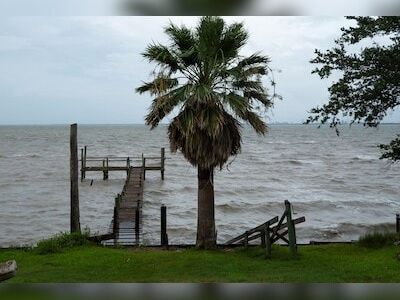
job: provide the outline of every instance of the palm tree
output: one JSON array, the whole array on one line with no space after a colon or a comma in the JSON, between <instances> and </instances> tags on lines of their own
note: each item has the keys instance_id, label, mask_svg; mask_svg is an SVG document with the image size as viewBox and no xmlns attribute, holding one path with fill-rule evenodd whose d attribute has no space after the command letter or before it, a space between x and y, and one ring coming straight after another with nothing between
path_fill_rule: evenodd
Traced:
<instances>
[{"instance_id":1,"label":"palm tree","mask_svg":"<svg viewBox=\"0 0 400 300\"><path fill-rule=\"evenodd\" d=\"M222 168L229 158L239 153L241 148L241 121L247 122L259 134L264 135L268 128L259 113L269 108L272 104L273 97L269 96L262 83L262 76L269 74L268 58L257 53L247 57L240 56L239 51L246 43L249 36L242 23L227 24L221 17L203 17L195 29L170 24L165 30L171 42L168 46L160 44L150 44L142 55L147 59L157 64L153 73L154 79L137 88L138 93L149 92L154 98L145 120L153 130L163 118L175 111L175 116L167 127L171 152L181 151L185 158L198 169L198 201L197 246L203 248L214 248L216 243L213 178L215 167Z\"/></svg>"}]
</instances>

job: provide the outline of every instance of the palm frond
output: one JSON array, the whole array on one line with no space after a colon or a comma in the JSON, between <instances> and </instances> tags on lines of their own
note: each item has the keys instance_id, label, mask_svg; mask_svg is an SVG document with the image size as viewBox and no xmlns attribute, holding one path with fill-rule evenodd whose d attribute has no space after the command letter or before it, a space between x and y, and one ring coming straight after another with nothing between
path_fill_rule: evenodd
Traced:
<instances>
[{"instance_id":1,"label":"palm frond","mask_svg":"<svg viewBox=\"0 0 400 300\"><path fill-rule=\"evenodd\" d=\"M172 41L174 46L179 50L183 52L190 50L194 45L195 44L195 40L193 36L192 31L185 26L180 26L182 27L177 26L172 23L170 23L168 27L165 30L165 32L169 37Z\"/></svg>"},{"instance_id":2,"label":"palm frond","mask_svg":"<svg viewBox=\"0 0 400 300\"><path fill-rule=\"evenodd\" d=\"M160 76L155 78L152 82L144 82L144 84L136 89L137 92L141 94L148 92L152 95L158 95L162 94L171 89L177 86L179 83L177 78L173 78L162 76Z\"/></svg>"},{"instance_id":3,"label":"palm frond","mask_svg":"<svg viewBox=\"0 0 400 300\"><path fill-rule=\"evenodd\" d=\"M243 119L249 123L258 134L263 135L267 132L267 126L266 124L261 118L258 114L252 111L247 111L244 116Z\"/></svg>"},{"instance_id":4,"label":"palm frond","mask_svg":"<svg viewBox=\"0 0 400 300\"><path fill-rule=\"evenodd\" d=\"M264 105L265 108L270 108L272 105L273 104L272 100L268 95L266 91L260 92L256 90L247 90L249 91L244 91L244 97L248 98L249 99L253 99L260 102L260 103Z\"/></svg>"},{"instance_id":5,"label":"palm frond","mask_svg":"<svg viewBox=\"0 0 400 300\"><path fill-rule=\"evenodd\" d=\"M156 127L163 118L169 114L180 104L185 102L188 97L191 91L191 85L186 85L173 90L166 94L155 98L153 101L148 114L146 115L145 120L146 124L151 126L152 129Z\"/></svg>"},{"instance_id":6,"label":"palm frond","mask_svg":"<svg viewBox=\"0 0 400 300\"><path fill-rule=\"evenodd\" d=\"M151 62L155 62L163 66L169 67L168 68L172 71L170 72L175 72L178 70L179 66L179 61L175 55L168 49L168 47L158 44L154 44L149 46L148 46L143 55L146 58Z\"/></svg>"},{"instance_id":7,"label":"palm frond","mask_svg":"<svg viewBox=\"0 0 400 300\"><path fill-rule=\"evenodd\" d=\"M223 37L221 41L221 51L223 52L224 58L228 61L233 58L236 58L241 48L246 44L248 37L248 33L244 28L243 23L234 23L226 28L223 34Z\"/></svg>"},{"instance_id":8,"label":"palm frond","mask_svg":"<svg viewBox=\"0 0 400 300\"><path fill-rule=\"evenodd\" d=\"M264 92L264 89L262 83L258 80L249 80L243 79L245 80L239 80L232 82L232 86L237 89L244 90L252 90L262 92Z\"/></svg>"},{"instance_id":9,"label":"palm frond","mask_svg":"<svg viewBox=\"0 0 400 300\"><path fill-rule=\"evenodd\" d=\"M240 68L257 64L261 64L264 65L270 63L270 59L266 56L260 55L259 53L255 53L248 57L242 59L238 62L237 66Z\"/></svg>"},{"instance_id":10,"label":"palm frond","mask_svg":"<svg viewBox=\"0 0 400 300\"><path fill-rule=\"evenodd\" d=\"M232 92L226 95L225 95L224 99L225 103L227 103L234 113L238 116L243 116L246 111L250 109L249 104L249 100L235 93Z\"/></svg>"}]
</instances>

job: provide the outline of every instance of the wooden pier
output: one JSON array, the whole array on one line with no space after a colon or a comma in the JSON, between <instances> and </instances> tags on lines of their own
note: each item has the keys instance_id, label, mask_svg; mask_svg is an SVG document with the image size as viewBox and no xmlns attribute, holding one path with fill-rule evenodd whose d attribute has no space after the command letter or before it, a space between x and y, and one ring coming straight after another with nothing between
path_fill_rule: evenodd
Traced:
<instances>
[{"instance_id":1,"label":"wooden pier","mask_svg":"<svg viewBox=\"0 0 400 300\"><path fill-rule=\"evenodd\" d=\"M87 172L103 172L103 180L109 179L109 172L118 171L124 171L127 175L122 191L115 199L114 212L108 234L93 237L93 241L102 242L106 245L139 245L141 241L142 222L143 186L146 175L146 171L160 171L161 179L164 180L165 164L165 149L161 147L161 152L160 156L144 156L143 154L139 157L129 157L101 156L93 157L87 156L87 145L81 151L81 181L85 180Z\"/></svg>"},{"instance_id":2,"label":"wooden pier","mask_svg":"<svg viewBox=\"0 0 400 300\"><path fill-rule=\"evenodd\" d=\"M109 172L118 171L124 171L128 173L131 167L139 167L139 166L143 168L143 179L145 180L146 175L146 171L160 171L161 175L161 179L164 180L165 164L165 148L161 148L160 156L146 156L142 153L141 157L135 156L120 157L114 156L87 156L87 146L84 146L84 148L81 148L81 159L80 157L81 167L80 169L81 173L81 181L86 178L86 172L103 172L103 179L106 180L109 178Z\"/></svg>"},{"instance_id":3,"label":"wooden pier","mask_svg":"<svg viewBox=\"0 0 400 300\"><path fill-rule=\"evenodd\" d=\"M140 236L142 220L143 187L144 175L144 171L143 167L130 167L127 176L121 195L119 193L115 199L114 214L112 222L113 244L117 244L121 245L132 244L138 245L140 242Z\"/></svg>"}]
</instances>

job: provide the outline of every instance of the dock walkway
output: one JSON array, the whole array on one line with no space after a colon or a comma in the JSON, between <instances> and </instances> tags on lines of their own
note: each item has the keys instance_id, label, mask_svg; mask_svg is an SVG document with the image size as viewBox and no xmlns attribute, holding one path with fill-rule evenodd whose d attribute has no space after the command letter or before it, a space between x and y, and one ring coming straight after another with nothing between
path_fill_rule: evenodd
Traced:
<instances>
[{"instance_id":1,"label":"dock walkway","mask_svg":"<svg viewBox=\"0 0 400 300\"><path fill-rule=\"evenodd\" d=\"M146 175L146 171L160 171L162 180L164 180L165 162L165 149L161 147L161 152L160 156L152 156L130 157L105 156L91 157L87 156L87 145L81 151L81 182L86 178L86 172L102 172L104 181L109 178L109 172L116 171L124 171L127 175L122 191L115 199L114 213L109 229L109 233L94 237L97 241L101 241L106 245L137 245L141 244L142 220L143 188Z\"/></svg>"},{"instance_id":2,"label":"dock walkway","mask_svg":"<svg viewBox=\"0 0 400 300\"><path fill-rule=\"evenodd\" d=\"M144 167L130 167L127 176L121 195L119 193L115 200L114 216L112 221L113 227L112 231L114 238L114 244L134 244L138 245L140 242L140 237L142 222L143 185L144 177Z\"/></svg>"}]
</instances>

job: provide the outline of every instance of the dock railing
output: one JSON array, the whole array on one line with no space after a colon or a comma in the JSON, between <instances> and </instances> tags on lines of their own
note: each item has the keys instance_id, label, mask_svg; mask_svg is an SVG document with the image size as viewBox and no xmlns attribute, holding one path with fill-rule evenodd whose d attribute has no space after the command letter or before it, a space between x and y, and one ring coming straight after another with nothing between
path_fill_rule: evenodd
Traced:
<instances>
[{"instance_id":1,"label":"dock railing","mask_svg":"<svg viewBox=\"0 0 400 300\"><path fill-rule=\"evenodd\" d=\"M164 180L165 168L165 148L161 148L160 156L145 156L142 152L142 156L111 156L107 155L103 156L87 156L87 146L84 146L84 148L81 148L81 181L86 178L86 172L103 172L103 179L106 180L109 178L109 172L114 171L125 171L128 173L130 167L142 167L144 171L144 179L146 175L146 171L160 171L161 175L161 179Z\"/></svg>"}]
</instances>

